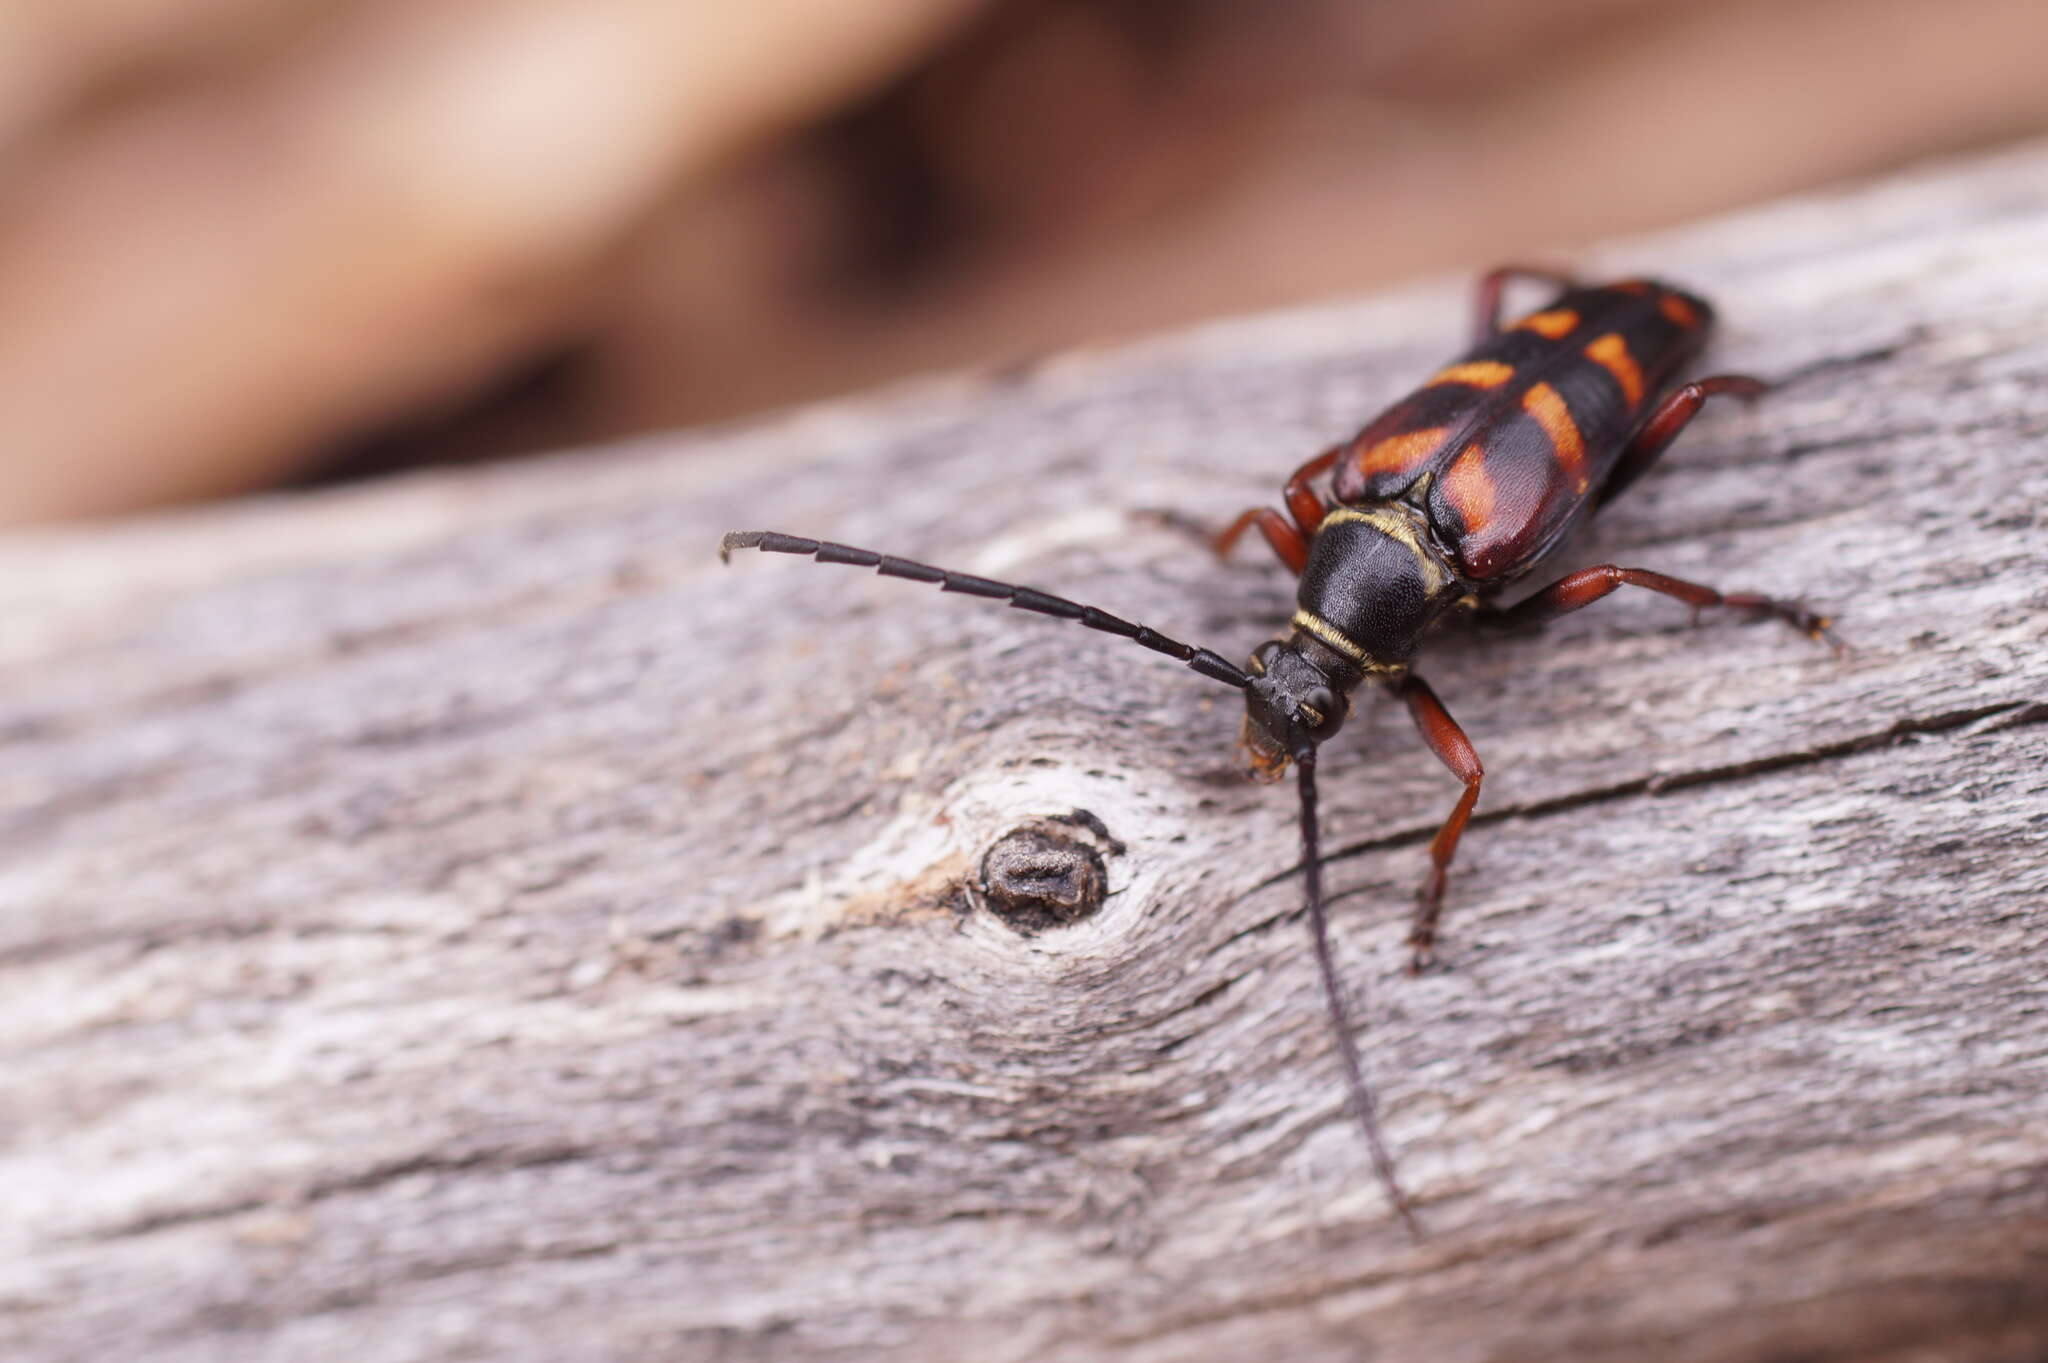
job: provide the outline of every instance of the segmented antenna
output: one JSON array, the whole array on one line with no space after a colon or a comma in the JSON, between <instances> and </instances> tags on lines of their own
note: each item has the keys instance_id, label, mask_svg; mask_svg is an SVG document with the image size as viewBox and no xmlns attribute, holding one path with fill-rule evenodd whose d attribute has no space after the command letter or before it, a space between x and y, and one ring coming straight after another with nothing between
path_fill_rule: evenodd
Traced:
<instances>
[{"instance_id":1,"label":"segmented antenna","mask_svg":"<svg viewBox=\"0 0 2048 1363\"><path fill-rule=\"evenodd\" d=\"M1375 1098L1367 1083L1332 954L1322 890L1315 774L1316 750L1307 745L1294 754L1300 797L1305 894L1313 947L1345 1073L1350 1104L1362 1128L1374 1168L1391 1205L1412 1236L1421 1239L1422 1229L1408 1196L1400 1184L1379 1128Z\"/></svg>"},{"instance_id":2,"label":"segmented antenna","mask_svg":"<svg viewBox=\"0 0 2048 1363\"><path fill-rule=\"evenodd\" d=\"M1006 601L1011 606L1077 622L1090 628L1122 637L1182 662L1199 674L1243 690L1250 685L1250 676L1211 650L1191 646L1098 609L1030 588L947 570L864 549L768 531L735 531L721 537L720 560L729 561L730 551L749 547L769 552L814 556L819 563L834 563L876 568L881 575L940 585L941 590Z\"/></svg>"},{"instance_id":3,"label":"segmented antenna","mask_svg":"<svg viewBox=\"0 0 2048 1363\"><path fill-rule=\"evenodd\" d=\"M1063 619L1127 639L1178 660L1200 674L1243 690L1250 686L1250 676L1207 648L1196 648L1090 606L1029 588L956 572L860 548L768 531L735 531L722 536L720 558L728 562L732 549L749 549L814 557L817 562L876 568L881 575L937 584L941 590L1006 601L1009 605ZM1376 1174L1395 1212L1412 1235L1421 1237L1421 1226L1399 1181L1379 1129L1375 1100L1367 1083L1332 956L1322 892L1315 779L1315 748L1310 744L1294 754L1299 779L1305 893L1314 951L1344 1068L1349 1100L1362 1128Z\"/></svg>"}]
</instances>

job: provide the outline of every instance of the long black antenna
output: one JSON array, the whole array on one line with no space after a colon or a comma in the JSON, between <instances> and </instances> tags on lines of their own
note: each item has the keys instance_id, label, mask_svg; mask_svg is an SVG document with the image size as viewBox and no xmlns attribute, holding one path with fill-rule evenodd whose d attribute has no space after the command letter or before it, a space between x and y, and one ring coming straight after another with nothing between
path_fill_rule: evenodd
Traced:
<instances>
[{"instance_id":1,"label":"long black antenna","mask_svg":"<svg viewBox=\"0 0 2048 1363\"><path fill-rule=\"evenodd\" d=\"M1315 776L1316 749L1306 745L1294 754L1300 798L1305 894L1314 951L1345 1072L1350 1104L1362 1128L1376 1174L1393 1208L1412 1236L1420 1240L1423 1231L1408 1197L1399 1181L1379 1128L1375 1098L1364 1077L1363 1066L1332 955L1322 889Z\"/></svg>"},{"instance_id":2,"label":"long black antenna","mask_svg":"<svg viewBox=\"0 0 2048 1363\"><path fill-rule=\"evenodd\" d=\"M952 571L869 550L770 531L734 531L721 537L720 558L726 562L735 548L815 557L818 562L875 568L881 575L937 584L941 590L1006 601L1011 606L1077 622L1085 626L1131 640L1186 664L1197 673L1240 689L1250 688L1252 677L1209 649L1193 647L1101 610L1033 589ZM1395 1212L1412 1235L1421 1238L1421 1226L1399 1182L1379 1128L1374 1097L1368 1087L1332 956L1322 895L1313 744L1294 753L1299 782L1306 899L1315 955L1344 1067L1350 1103L1360 1123L1376 1173Z\"/></svg>"},{"instance_id":3,"label":"long black antenna","mask_svg":"<svg viewBox=\"0 0 2048 1363\"><path fill-rule=\"evenodd\" d=\"M1240 689L1250 686L1251 677L1211 650L1193 647L1098 609L1030 588L955 572L869 550L768 531L735 531L721 537L720 559L727 562L733 549L753 548L768 552L814 556L818 562L877 568L881 575L938 584L941 590L1007 601L1010 606L1075 621L1087 627L1122 637L1183 662L1197 673Z\"/></svg>"}]
</instances>

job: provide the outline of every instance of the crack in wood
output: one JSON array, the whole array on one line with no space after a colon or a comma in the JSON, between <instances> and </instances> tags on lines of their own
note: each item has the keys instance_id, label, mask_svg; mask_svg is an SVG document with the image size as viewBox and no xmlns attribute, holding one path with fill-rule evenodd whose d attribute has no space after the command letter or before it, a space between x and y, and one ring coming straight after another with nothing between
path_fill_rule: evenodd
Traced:
<instances>
[{"instance_id":1,"label":"crack in wood","mask_svg":"<svg viewBox=\"0 0 2048 1363\"><path fill-rule=\"evenodd\" d=\"M1948 733L1994 717L2001 721L1993 727L1971 732L1994 732L2048 721L2048 703L2012 701L1899 720L1882 729L1823 744L1722 765L1651 776L1473 813L1473 824L1540 818L1641 795L1743 780L1831 761L1898 743L1912 737ZM1421 842L1434 831L1432 826L1419 826L1404 833L1347 845L1330 860Z\"/></svg>"},{"instance_id":2,"label":"crack in wood","mask_svg":"<svg viewBox=\"0 0 2048 1363\"><path fill-rule=\"evenodd\" d=\"M1736 781L1811 766L1902 742L1913 737L1967 730L1972 733L1996 732L2048 722L2048 703L2018 700L1963 708L1935 715L1902 719L1882 729L1823 744L1687 772L1642 777L1532 801L1475 810L1470 825L1496 824L1513 819L1537 819L1643 795ZM1433 820L1380 836L1344 844L1323 858L1326 864L1422 843L1434 835L1437 825ZM1261 880L1229 901L1235 905L1299 877L1302 864L1297 861ZM1299 908L1266 917L1225 938L1225 945L1300 917ZM1329 896L1332 904L1365 891L1348 889ZM1992 718L1998 723L1978 730L1969 727Z\"/></svg>"}]
</instances>

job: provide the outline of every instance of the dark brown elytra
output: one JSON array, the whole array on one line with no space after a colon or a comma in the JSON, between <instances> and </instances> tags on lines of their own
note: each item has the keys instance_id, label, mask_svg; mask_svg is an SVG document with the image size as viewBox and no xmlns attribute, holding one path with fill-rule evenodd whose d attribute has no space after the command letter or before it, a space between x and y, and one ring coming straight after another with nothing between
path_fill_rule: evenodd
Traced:
<instances>
[{"instance_id":1,"label":"dark brown elytra","mask_svg":"<svg viewBox=\"0 0 2048 1363\"><path fill-rule=\"evenodd\" d=\"M1486 275L1479 288L1474 347L1354 435L1303 464L1283 485L1285 511L1250 508L1214 538L1220 556L1253 527L1300 581L1288 632L1257 647L1243 670L1216 653L1058 596L852 547L768 531L729 532L720 543L721 559L740 548L806 555L996 600L1134 640L1246 695L1242 740L1255 778L1276 781L1291 761L1297 771L1306 914L1352 1106L1389 1203L1410 1232L1420 1234L1418 1219L1386 1149L1331 952L1322 886L1315 772L1318 749L1345 723L1353 692L1370 680L1401 696L1427 745L1464 787L1433 839L1409 934L1411 972L1434 961L1447 871L1480 792L1484 771L1471 742L1412 664L1425 630L1450 611L1464 612L1487 624L1534 624L1580 609L1627 585L1665 594L1701 611L1712 606L1777 617L1816 638L1829 638L1828 621L1793 601L1715 589L1643 569L1604 564L1572 572L1504 606L1497 600L1591 515L1644 473L1712 395L1758 396L1766 385L1742 374L1675 382L1705 344L1714 314L1704 299L1645 278L1584 287L1553 271L1508 266ZM1500 317L1503 289L1520 276L1561 290L1547 306L1503 326ZM1314 484L1329 477L1328 501Z\"/></svg>"}]
</instances>

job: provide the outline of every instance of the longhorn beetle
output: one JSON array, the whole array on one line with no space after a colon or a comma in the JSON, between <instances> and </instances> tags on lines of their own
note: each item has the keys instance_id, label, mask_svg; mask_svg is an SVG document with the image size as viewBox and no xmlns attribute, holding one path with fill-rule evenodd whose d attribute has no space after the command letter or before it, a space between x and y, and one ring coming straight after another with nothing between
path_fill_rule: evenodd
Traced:
<instances>
[{"instance_id":1,"label":"longhorn beetle","mask_svg":"<svg viewBox=\"0 0 2048 1363\"><path fill-rule=\"evenodd\" d=\"M1572 572L1507 606L1496 601L1582 522L1644 473L1712 395L1758 396L1766 385L1732 373L1670 386L1704 345L1714 313L1698 296L1646 278L1588 287L1548 270L1506 266L1485 276L1477 292L1477 336L1472 349L1357 433L1300 466L1283 486L1287 517L1269 508L1249 508L1213 539L1220 556L1253 526L1300 581L1288 634L1259 645L1242 671L1217 654L1062 597L856 548L768 531L735 531L722 537L721 559L738 547L806 555L992 599L1127 638L1245 693L1242 741L1255 779L1278 780L1291 760L1297 768L1306 916L1354 1110L1389 1203L1412 1233L1420 1228L1383 1141L1331 953L1322 891L1315 776L1318 749L1344 724L1352 691L1370 680L1403 698L1426 744L1465 787L1429 846L1431 865L1420 888L1409 937L1412 972L1433 961L1447 871L1481 789L1483 767L1466 735L1411 665L1425 629L1454 608L1501 625L1540 622L1583 608L1625 585L1665 594L1700 610L1716 606L1777 617L1815 638L1831 638L1828 621L1793 601L1718 590L1646 570L1605 564ZM1548 306L1504 326L1499 321L1503 289L1520 276L1563 290ZM1330 474L1330 506L1312 484Z\"/></svg>"}]
</instances>

